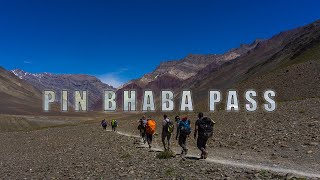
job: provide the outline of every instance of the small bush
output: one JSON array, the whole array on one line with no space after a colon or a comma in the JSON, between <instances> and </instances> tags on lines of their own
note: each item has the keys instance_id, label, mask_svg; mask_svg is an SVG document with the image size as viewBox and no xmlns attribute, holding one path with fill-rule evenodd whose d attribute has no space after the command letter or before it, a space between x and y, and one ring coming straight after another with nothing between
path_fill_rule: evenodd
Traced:
<instances>
[{"instance_id":1,"label":"small bush","mask_svg":"<svg viewBox=\"0 0 320 180\"><path fill-rule=\"evenodd\" d=\"M124 154L121 156L119 157L123 159L127 159L131 158L131 154L127 153L125 154Z\"/></svg>"},{"instance_id":2,"label":"small bush","mask_svg":"<svg viewBox=\"0 0 320 180\"><path fill-rule=\"evenodd\" d=\"M164 151L159 153L158 153L156 157L160 159L168 159L172 157L175 157L175 153L171 151Z\"/></svg>"},{"instance_id":3,"label":"small bush","mask_svg":"<svg viewBox=\"0 0 320 180\"><path fill-rule=\"evenodd\" d=\"M269 176L269 172L264 170L262 170L261 172L260 170L260 175L263 177L268 177Z\"/></svg>"},{"instance_id":4,"label":"small bush","mask_svg":"<svg viewBox=\"0 0 320 180\"><path fill-rule=\"evenodd\" d=\"M165 171L165 175L168 176L172 176L174 172L174 169L168 169Z\"/></svg>"}]
</instances>

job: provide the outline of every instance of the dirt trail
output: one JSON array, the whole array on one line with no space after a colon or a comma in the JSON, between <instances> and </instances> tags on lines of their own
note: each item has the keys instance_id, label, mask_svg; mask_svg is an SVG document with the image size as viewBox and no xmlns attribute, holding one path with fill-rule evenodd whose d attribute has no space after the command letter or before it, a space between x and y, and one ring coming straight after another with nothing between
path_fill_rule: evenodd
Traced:
<instances>
[{"instance_id":1,"label":"dirt trail","mask_svg":"<svg viewBox=\"0 0 320 180\"><path fill-rule=\"evenodd\" d=\"M271 164L266 164L261 157L251 161L245 158L240 161L231 156L237 152L216 150L209 152L213 155L206 161L196 160L199 152L195 147L190 146L189 155L184 158L177 153L177 158L163 159L156 158L159 151L162 151L162 144L159 136L155 136L153 144L153 148L149 150L147 145L142 143L138 135L134 133L112 132L108 129L106 132L96 124L81 124L77 126L68 126L56 128L48 128L35 131L24 131L4 133L0 133L0 142L1 146L0 151L0 175L1 179L64 179L68 178L75 179L184 179L268 179L294 179L297 177L307 177L307 179L319 179L317 172L305 168L300 164L283 164L276 167ZM180 149L173 140L173 147L175 152L180 152ZM253 154L251 158L257 158Z\"/></svg>"},{"instance_id":2,"label":"dirt trail","mask_svg":"<svg viewBox=\"0 0 320 180\"><path fill-rule=\"evenodd\" d=\"M247 169L262 170L270 171L278 173L291 174L299 176L307 177L312 178L320 178L320 174L316 171L302 171L297 169L293 169L285 167L275 166L274 167L262 164L257 164L245 162L237 161L226 159L214 157L210 156L212 157L208 157L205 161L209 162L210 163L215 163L234 167L247 168ZM117 131L118 134L121 135L129 137L140 138L140 136L136 135L134 135ZM151 150L156 151L163 151L163 150L159 144L155 140L155 147L151 148ZM189 154L185 157L190 159L192 158L196 160L199 155L193 154L189 152ZM178 154L181 152L176 148L173 149L176 154Z\"/></svg>"}]
</instances>

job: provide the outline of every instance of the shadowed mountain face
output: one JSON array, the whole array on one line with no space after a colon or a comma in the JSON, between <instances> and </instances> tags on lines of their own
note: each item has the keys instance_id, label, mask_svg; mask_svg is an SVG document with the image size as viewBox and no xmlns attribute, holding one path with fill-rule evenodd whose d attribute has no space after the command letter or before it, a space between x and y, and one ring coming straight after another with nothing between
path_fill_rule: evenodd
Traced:
<instances>
[{"instance_id":1,"label":"shadowed mountain face","mask_svg":"<svg viewBox=\"0 0 320 180\"><path fill-rule=\"evenodd\" d=\"M319 71L318 64L320 57L320 20L308 25L298 28L280 33L267 40L257 40L249 45L241 45L240 48L233 49L222 55L190 55L180 60L161 63L155 71L145 75L139 79L131 81L118 90L118 102L121 104L123 90L136 89L138 93L138 101L143 96L143 89L153 89L158 98L160 90L165 89L173 89L177 98L176 102L179 102L180 91L183 89L192 89L195 104L199 104L201 109L207 109L208 93L208 89L216 89L225 90L229 88L238 88L243 91L249 88L254 88L262 91L262 87L269 88L279 91L279 100L288 100L300 98L298 94L290 98L284 94L287 91L292 92L298 89L314 89L319 90L318 81L312 81L318 78ZM294 71L301 76L295 77L292 73L280 74L284 71ZM304 93L303 98L319 96L311 93ZM282 88L273 84L278 84L288 82L292 82ZM311 65L307 63L299 65L299 68L291 65L307 62L312 60ZM311 82L313 83L307 84L301 82ZM294 78L298 78L296 82Z\"/></svg>"},{"instance_id":2,"label":"shadowed mountain face","mask_svg":"<svg viewBox=\"0 0 320 180\"><path fill-rule=\"evenodd\" d=\"M320 71L319 67L320 55L320 20L309 25L285 32L279 34L268 40L258 43L257 47L240 57L228 62L217 68L213 68L204 76L200 73L186 81L182 87L188 87L192 89L194 94L195 100L201 109L208 108L202 105L207 105L208 93L208 89L218 89L223 90L232 88L240 90L239 94L243 94L245 90L250 88L260 90L260 94L267 88L274 89L278 95L277 100L295 100L316 97L320 97L319 77ZM305 92L300 94L297 92Z\"/></svg>"},{"instance_id":3,"label":"shadowed mountain face","mask_svg":"<svg viewBox=\"0 0 320 180\"><path fill-rule=\"evenodd\" d=\"M0 100L1 98L0 105L0 114L31 114L32 112L41 110L41 92L35 88L24 81L15 76L12 72L8 71L1 67L0 68Z\"/></svg>"},{"instance_id":4,"label":"shadowed mountain face","mask_svg":"<svg viewBox=\"0 0 320 180\"><path fill-rule=\"evenodd\" d=\"M23 71L23 70L16 69L12 71L16 76L32 85L40 91L47 90L53 90L57 93L56 100L59 103L61 99L61 90L69 90L69 105L74 106L74 90L87 90L88 96L89 109L92 110L93 105L103 97L103 90L115 90L112 86L102 83L100 80L93 76L78 74L72 75L74 74L58 74L44 73L34 74Z\"/></svg>"}]
</instances>

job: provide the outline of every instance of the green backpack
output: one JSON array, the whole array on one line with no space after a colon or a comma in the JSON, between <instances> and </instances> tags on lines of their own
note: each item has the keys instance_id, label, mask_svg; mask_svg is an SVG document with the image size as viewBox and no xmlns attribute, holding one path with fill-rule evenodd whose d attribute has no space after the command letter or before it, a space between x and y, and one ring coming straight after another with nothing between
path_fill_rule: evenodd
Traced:
<instances>
[{"instance_id":1,"label":"green backpack","mask_svg":"<svg viewBox=\"0 0 320 180\"><path fill-rule=\"evenodd\" d=\"M168 120L170 121L167 121L167 129L168 133L172 133L174 130L174 123L173 125L172 121Z\"/></svg>"},{"instance_id":2,"label":"green backpack","mask_svg":"<svg viewBox=\"0 0 320 180\"><path fill-rule=\"evenodd\" d=\"M116 127L117 125L117 121L116 120L112 120L111 125Z\"/></svg>"}]
</instances>

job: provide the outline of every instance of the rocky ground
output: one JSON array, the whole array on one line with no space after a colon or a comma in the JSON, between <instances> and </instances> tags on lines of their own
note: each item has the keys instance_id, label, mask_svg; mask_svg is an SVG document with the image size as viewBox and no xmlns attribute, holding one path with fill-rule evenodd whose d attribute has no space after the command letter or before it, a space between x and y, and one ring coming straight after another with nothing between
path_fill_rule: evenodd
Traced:
<instances>
[{"instance_id":1,"label":"rocky ground","mask_svg":"<svg viewBox=\"0 0 320 180\"><path fill-rule=\"evenodd\" d=\"M212 156L237 161L243 161L254 164L259 163L273 167L282 167L299 170L303 172L320 172L320 120L320 98L311 98L309 99L290 101L279 101L278 106L276 111L272 113L267 113L263 111L259 111L252 113L242 111L233 113L222 111L216 112L212 114L207 114L216 121L214 137L209 141L208 148ZM133 134L137 134L136 123L133 119L125 119L121 122L121 128L126 132ZM194 153L198 153L195 140L192 138L188 138L189 147L193 149ZM180 114L182 116L188 115L192 122L193 129L196 117L196 113ZM153 115L160 125L161 115ZM169 114L169 116L172 120L176 114ZM161 127L158 125L158 132L161 132ZM176 140L172 143L176 146Z\"/></svg>"},{"instance_id":2,"label":"rocky ground","mask_svg":"<svg viewBox=\"0 0 320 180\"><path fill-rule=\"evenodd\" d=\"M279 101L277 110L271 114L261 111L250 113L241 111L236 113L227 113L223 110L208 115L216 121L214 137L208 143L209 158L207 161L197 160L199 153L193 138L188 138L189 157L183 158L179 155L170 159L159 159L155 156L160 153L141 146L138 136L137 120L143 115L139 113L131 114L96 114L96 116L70 117L18 116L4 115L0 116L0 179L108 179L294 179L300 177L319 179L320 165L320 102L319 97L301 100L291 101ZM119 119L118 133L103 131L99 125L102 117L109 121L113 118ZM154 113L150 114L158 123L157 131L159 135L155 137L154 148L163 149L160 141L161 119L161 114ZM181 152L173 133L172 147L176 153ZM197 113L179 114L182 116L188 115L192 122L193 129ZM176 113L168 113L172 120Z\"/></svg>"},{"instance_id":3,"label":"rocky ground","mask_svg":"<svg viewBox=\"0 0 320 180\"><path fill-rule=\"evenodd\" d=\"M0 175L1 179L100 179L279 179L294 178L292 174L278 173L274 173L263 170L255 170L229 166L199 160L189 159L183 159L180 155L170 159L159 159L155 156L160 152L151 151L147 148L139 148L138 139L134 137L123 136L117 133L102 130L98 124L86 124L82 125L62 127L45 129L27 132L12 132L0 133Z\"/></svg>"}]
</instances>

